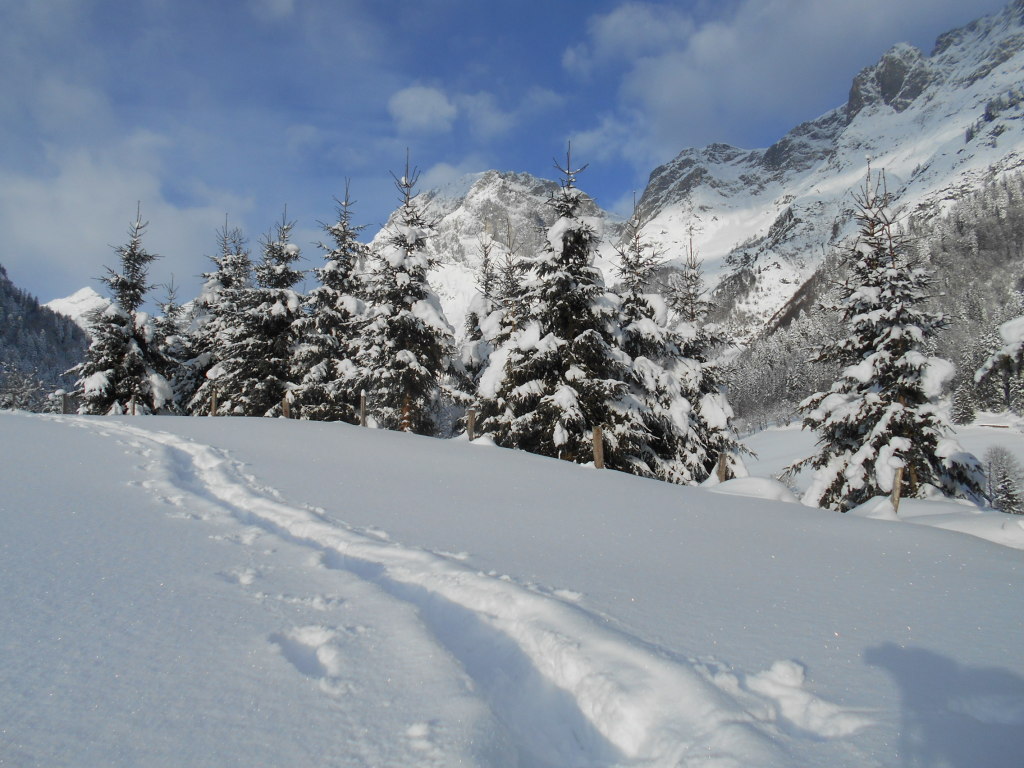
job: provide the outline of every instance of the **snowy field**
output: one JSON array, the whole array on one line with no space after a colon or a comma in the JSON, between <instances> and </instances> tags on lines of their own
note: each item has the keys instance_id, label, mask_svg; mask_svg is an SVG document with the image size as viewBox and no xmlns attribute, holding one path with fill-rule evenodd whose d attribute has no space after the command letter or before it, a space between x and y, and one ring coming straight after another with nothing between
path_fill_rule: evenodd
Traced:
<instances>
[{"instance_id":1,"label":"snowy field","mask_svg":"<svg viewBox=\"0 0 1024 768\"><path fill-rule=\"evenodd\" d=\"M0 411L0 766L490 766L564 768L575 766L710 767L1019 766L1024 754L1024 561L1017 518L938 502L904 502L908 524L813 510L787 500L784 488L754 479L711 490L683 488L462 441L444 441L333 424L264 419L46 417ZM752 436L753 473L767 476L810 450L813 437L790 428ZM982 454L987 440L1021 453L1020 430L973 426L961 435L966 447Z\"/></svg>"}]
</instances>

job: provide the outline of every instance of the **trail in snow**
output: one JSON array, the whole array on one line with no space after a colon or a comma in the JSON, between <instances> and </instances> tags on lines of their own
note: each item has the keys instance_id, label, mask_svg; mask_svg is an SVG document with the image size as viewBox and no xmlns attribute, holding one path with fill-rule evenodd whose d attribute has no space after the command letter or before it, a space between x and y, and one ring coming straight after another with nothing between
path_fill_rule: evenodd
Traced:
<instances>
[{"instance_id":1,"label":"trail in snow","mask_svg":"<svg viewBox=\"0 0 1024 768\"><path fill-rule=\"evenodd\" d=\"M670 659L570 603L470 569L449 556L404 547L328 520L317 510L289 504L274 489L262 487L225 451L171 434L108 421L100 424L70 417L72 423L124 438L139 448L150 445L155 452L147 483L151 492L198 516L222 514L320 552L321 564L353 574L414 607L430 632L459 662L514 741L521 766L593 765L700 766L790 765L777 724L781 718L817 738L846 737L870 723L867 718L819 699L803 689L803 669L795 662L782 662L760 675L745 677L722 666ZM337 637L323 627L297 627L272 638L297 670L333 686ZM247 574L235 574L241 584Z\"/></svg>"}]
</instances>

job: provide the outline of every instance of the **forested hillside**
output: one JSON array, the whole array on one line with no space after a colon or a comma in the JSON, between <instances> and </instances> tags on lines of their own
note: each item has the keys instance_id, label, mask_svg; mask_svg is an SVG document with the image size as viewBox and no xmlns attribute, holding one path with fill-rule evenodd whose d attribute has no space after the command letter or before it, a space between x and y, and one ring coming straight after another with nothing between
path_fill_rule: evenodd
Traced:
<instances>
[{"instance_id":1,"label":"forested hillside","mask_svg":"<svg viewBox=\"0 0 1024 768\"><path fill-rule=\"evenodd\" d=\"M930 352L954 363L956 371L949 385L951 391L971 390L977 407L993 410L1024 409L1020 379L1005 373L979 386L974 380L975 372L1001 344L997 329L1001 324L1024 313L1024 176L1016 173L986 186L954 204L946 215L932 220L912 216L902 222L916 258L933 272L929 305L946 317L946 327L937 334ZM810 362L816 349L839 333L837 316L827 308L848 276L837 251L828 255L813 277L770 326L737 357L730 393L733 406L748 429L760 429L772 423L786 423L795 417L798 402L830 383L837 373L833 365Z\"/></svg>"},{"instance_id":2,"label":"forested hillside","mask_svg":"<svg viewBox=\"0 0 1024 768\"><path fill-rule=\"evenodd\" d=\"M38 410L42 405L44 393L60 387L71 388L74 378L64 376L65 372L81 360L88 342L86 335L74 322L40 305L37 299L14 286L0 264L0 407L18 407Z\"/></svg>"}]
</instances>

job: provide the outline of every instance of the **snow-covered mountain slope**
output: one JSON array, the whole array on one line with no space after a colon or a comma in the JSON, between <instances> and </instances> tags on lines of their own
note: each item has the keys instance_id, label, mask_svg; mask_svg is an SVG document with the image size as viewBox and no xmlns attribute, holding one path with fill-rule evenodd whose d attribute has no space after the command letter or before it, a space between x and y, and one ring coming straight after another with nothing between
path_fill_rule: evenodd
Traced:
<instances>
[{"instance_id":1,"label":"snow-covered mountain slope","mask_svg":"<svg viewBox=\"0 0 1024 768\"><path fill-rule=\"evenodd\" d=\"M3 663L0 674L0 763L22 766L355 765L703 768L944 765L992 768L1014 765L1024 749L1024 659L1009 650L1024 631L1022 552L949 531L839 515L794 504L675 486L462 441L444 441L335 424L265 419L50 417L0 412L0 554Z\"/></svg>"},{"instance_id":2,"label":"snow-covered mountain slope","mask_svg":"<svg viewBox=\"0 0 1024 768\"><path fill-rule=\"evenodd\" d=\"M1002 174L1024 168L1024 0L1016 0L1002 12L941 36L929 56L909 44L899 43L853 78L848 103L797 127L769 148L749 150L721 144L683 150L675 159L653 171L639 205L648 223L644 234L670 259L683 257L691 244L700 252L708 285L730 284L721 296L740 335L757 331L791 299L829 252L854 234L852 193L864 180L869 160L876 171L883 169L898 212L928 218L941 214L952 202ZM556 184L527 175L489 171L417 197L439 231L430 247L441 262L431 280L457 330L474 291L473 272L479 260L479 239L485 232L501 242L506 230L506 217L525 255L542 244L538 229L552 221L546 201ZM595 207L588 212L605 241L600 265L614 283L615 243L622 230L614 218Z\"/></svg>"},{"instance_id":3,"label":"snow-covered mountain slope","mask_svg":"<svg viewBox=\"0 0 1024 768\"><path fill-rule=\"evenodd\" d=\"M746 150L720 144L685 151L653 172L640 204L649 221L648 234L661 243L668 254L682 254L691 235L704 260L706 274L713 283L743 267L754 274L750 291L739 291L733 314L754 330L779 310L820 263L825 252L853 234L851 191L863 183L869 158L874 170L884 169L896 209L927 218L942 213L944 206L999 175L1024 167L1024 1L1016 0L1002 12L941 36L930 56L907 44L898 44L853 79L848 103L796 128L768 149Z\"/></svg>"},{"instance_id":4,"label":"snow-covered mountain slope","mask_svg":"<svg viewBox=\"0 0 1024 768\"><path fill-rule=\"evenodd\" d=\"M476 282L484 243L493 243L491 258L500 260L509 249L520 258L534 256L546 240L546 231L556 218L549 201L559 188L557 182L538 178L526 173L490 171L465 176L441 188L425 191L415 198L426 219L435 225L435 235L428 241L427 250L439 265L431 272L430 283L440 298L448 320L460 334L466 310L476 291ZM582 208L583 216L598 232L607 244L607 252L612 253L611 242L619 235L614 218L587 198ZM373 239L377 243L388 237L395 215ZM611 261L605 260L600 266L607 268Z\"/></svg>"},{"instance_id":5,"label":"snow-covered mountain slope","mask_svg":"<svg viewBox=\"0 0 1024 768\"><path fill-rule=\"evenodd\" d=\"M109 299L105 298L90 287L85 287L66 297L55 299L43 305L54 311L71 319L86 332L90 333L90 327L88 319L89 314L99 310L106 309L111 303Z\"/></svg>"}]
</instances>

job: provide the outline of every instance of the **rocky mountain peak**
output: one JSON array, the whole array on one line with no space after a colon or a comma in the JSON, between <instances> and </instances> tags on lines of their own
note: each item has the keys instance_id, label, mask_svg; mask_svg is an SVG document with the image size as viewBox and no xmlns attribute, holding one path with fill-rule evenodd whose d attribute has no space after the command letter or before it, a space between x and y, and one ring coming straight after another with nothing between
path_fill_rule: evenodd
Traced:
<instances>
[{"instance_id":1,"label":"rocky mountain peak","mask_svg":"<svg viewBox=\"0 0 1024 768\"><path fill-rule=\"evenodd\" d=\"M878 63L862 70L853 80L846 109L847 120L852 121L861 110L872 104L884 104L901 113L934 81L935 75L929 62L918 48L906 43L899 43L884 54Z\"/></svg>"}]
</instances>

